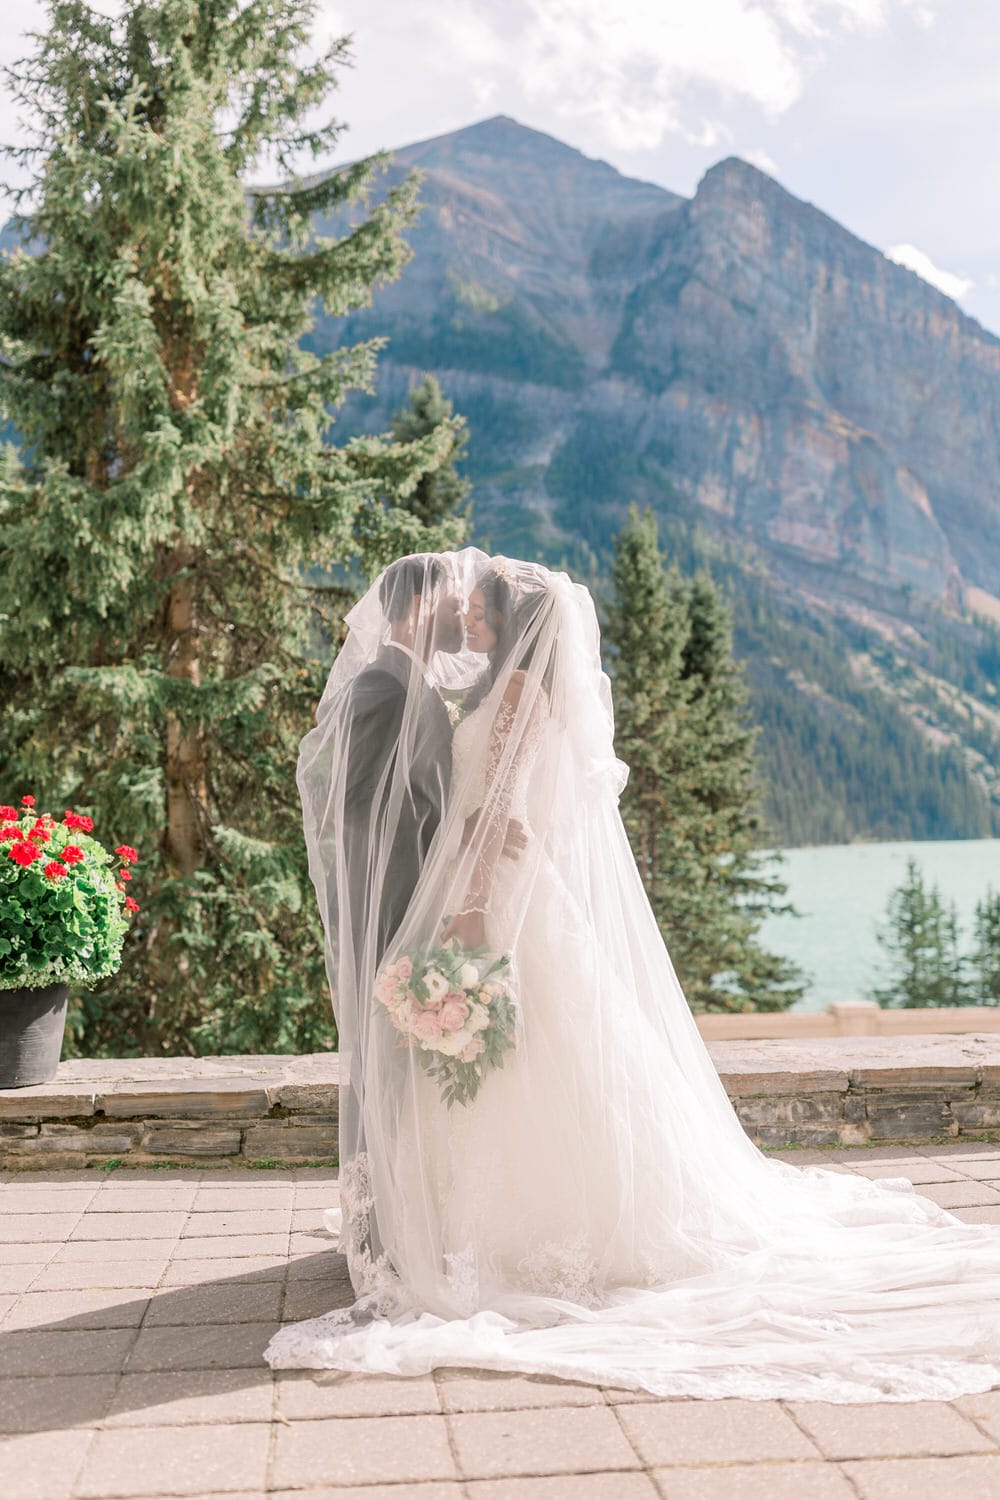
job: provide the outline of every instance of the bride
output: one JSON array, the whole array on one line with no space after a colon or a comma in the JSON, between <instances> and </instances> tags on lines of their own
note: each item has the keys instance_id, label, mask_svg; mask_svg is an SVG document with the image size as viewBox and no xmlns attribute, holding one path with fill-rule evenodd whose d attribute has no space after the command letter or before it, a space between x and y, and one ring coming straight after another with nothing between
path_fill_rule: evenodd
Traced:
<instances>
[{"instance_id":1,"label":"bride","mask_svg":"<svg viewBox=\"0 0 1000 1500\"><path fill-rule=\"evenodd\" d=\"M873 1181L813 1166L802 1169L765 1157L745 1135L704 1047L655 922L617 808L627 769L614 756L611 702L591 595L564 574L468 549L425 559L426 575L402 614L386 617L384 577L357 606L298 766L312 876L323 913L341 1056L341 1238L357 1300L352 1307L280 1330L266 1350L272 1367L419 1374L442 1365L537 1373L670 1395L851 1401L946 1399L1000 1385L1000 1229L963 1223L900 1180ZM369 852L361 882L342 860L344 820L359 817L348 796L356 688L394 643L410 658L398 731L362 810ZM379 909L381 887L392 878L395 833L417 804L427 717L443 700L455 722L448 790L403 920L385 943L356 914ZM441 590L467 599L464 648L440 647Z\"/></svg>"}]
</instances>

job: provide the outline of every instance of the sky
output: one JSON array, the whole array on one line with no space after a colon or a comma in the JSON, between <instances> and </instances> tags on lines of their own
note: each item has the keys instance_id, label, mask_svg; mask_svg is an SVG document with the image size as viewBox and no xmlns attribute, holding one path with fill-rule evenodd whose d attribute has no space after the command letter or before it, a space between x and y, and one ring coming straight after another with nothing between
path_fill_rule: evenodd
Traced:
<instances>
[{"instance_id":1,"label":"sky","mask_svg":"<svg viewBox=\"0 0 1000 1500\"><path fill-rule=\"evenodd\" d=\"M996 183L1000 130L1000 0L318 0L316 42L351 33L354 59L331 106L348 127L336 162L446 133L492 115L506 114L638 177L688 195L711 164L730 154L748 159L865 240L938 285L990 329L1000 334L1000 195ZM24 32L45 24L40 0L5 0L0 25L0 62L9 64L25 52ZM0 91L0 140L17 139L17 118L8 90ZM113 11L117 0L97 0L98 9Z\"/></svg>"}]
</instances>

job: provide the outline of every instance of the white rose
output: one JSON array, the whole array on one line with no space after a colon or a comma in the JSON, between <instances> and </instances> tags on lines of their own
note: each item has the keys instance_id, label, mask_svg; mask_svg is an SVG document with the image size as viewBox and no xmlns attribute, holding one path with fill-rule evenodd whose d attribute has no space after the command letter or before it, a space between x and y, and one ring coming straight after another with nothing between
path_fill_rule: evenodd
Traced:
<instances>
[{"instance_id":1,"label":"white rose","mask_svg":"<svg viewBox=\"0 0 1000 1500\"><path fill-rule=\"evenodd\" d=\"M469 1014L466 1020L463 1030L467 1031L473 1035L487 1028L490 1023L490 1018L488 1009L477 1001L470 1002Z\"/></svg>"},{"instance_id":2,"label":"white rose","mask_svg":"<svg viewBox=\"0 0 1000 1500\"><path fill-rule=\"evenodd\" d=\"M464 1027L455 1032L443 1034L436 1044L436 1050L446 1056L453 1057L458 1055L472 1039L472 1033Z\"/></svg>"},{"instance_id":3,"label":"white rose","mask_svg":"<svg viewBox=\"0 0 1000 1500\"><path fill-rule=\"evenodd\" d=\"M431 969L424 975L424 983L430 999L434 1002L440 1002L449 991L450 987L448 981L441 972L435 969Z\"/></svg>"},{"instance_id":4,"label":"white rose","mask_svg":"<svg viewBox=\"0 0 1000 1500\"><path fill-rule=\"evenodd\" d=\"M459 984L465 991L475 987L479 981L479 976L477 968L471 963L465 963L459 971L458 980Z\"/></svg>"}]
</instances>

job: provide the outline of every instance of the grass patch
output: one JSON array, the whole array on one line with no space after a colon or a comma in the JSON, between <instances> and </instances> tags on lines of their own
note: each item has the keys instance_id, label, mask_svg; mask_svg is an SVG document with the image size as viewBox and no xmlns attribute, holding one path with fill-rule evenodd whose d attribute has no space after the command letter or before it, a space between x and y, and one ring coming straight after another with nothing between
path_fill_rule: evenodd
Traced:
<instances>
[{"instance_id":1,"label":"grass patch","mask_svg":"<svg viewBox=\"0 0 1000 1500\"><path fill-rule=\"evenodd\" d=\"M292 1169L304 1167L315 1168L335 1168L339 1166L338 1158L296 1160L292 1161L268 1158L251 1160L246 1163L246 1167L250 1170L275 1170Z\"/></svg>"}]
</instances>

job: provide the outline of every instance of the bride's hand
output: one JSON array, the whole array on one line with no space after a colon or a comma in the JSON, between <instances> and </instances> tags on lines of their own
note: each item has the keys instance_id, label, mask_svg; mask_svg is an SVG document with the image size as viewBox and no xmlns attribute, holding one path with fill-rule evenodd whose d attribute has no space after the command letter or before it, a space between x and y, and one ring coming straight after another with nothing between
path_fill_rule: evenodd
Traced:
<instances>
[{"instance_id":1,"label":"bride's hand","mask_svg":"<svg viewBox=\"0 0 1000 1500\"><path fill-rule=\"evenodd\" d=\"M528 844L528 837L523 825L518 819L510 818L506 823L503 846L501 852L504 857L517 860ZM475 834L481 815L481 808L466 817L461 838L461 848L467 847Z\"/></svg>"},{"instance_id":2,"label":"bride's hand","mask_svg":"<svg viewBox=\"0 0 1000 1500\"><path fill-rule=\"evenodd\" d=\"M453 938L464 948L475 949L485 945L485 930L484 913L474 910L456 914L448 923L442 934L441 940L442 944Z\"/></svg>"},{"instance_id":3,"label":"bride's hand","mask_svg":"<svg viewBox=\"0 0 1000 1500\"><path fill-rule=\"evenodd\" d=\"M523 824L519 820L510 818L506 827L502 853L505 857L516 860L527 846L528 840Z\"/></svg>"}]
</instances>

